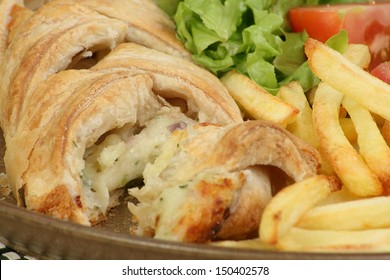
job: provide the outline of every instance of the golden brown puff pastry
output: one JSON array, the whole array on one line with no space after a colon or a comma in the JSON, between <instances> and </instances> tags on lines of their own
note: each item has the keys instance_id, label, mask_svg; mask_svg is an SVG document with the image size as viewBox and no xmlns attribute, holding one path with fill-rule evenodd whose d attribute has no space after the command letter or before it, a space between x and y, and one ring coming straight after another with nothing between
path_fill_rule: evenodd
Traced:
<instances>
[{"instance_id":1,"label":"golden brown puff pastry","mask_svg":"<svg viewBox=\"0 0 390 280\"><path fill-rule=\"evenodd\" d=\"M0 0L0 63L2 62L1 61L8 44L9 26L9 25L12 21L12 10L16 7L14 6L18 6L22 7L23 5L23 1L21 0Z\"/></svg>"},{"instance_id":2,"label":"golden brown puff pastry","mask_svg":"<svg viewBox=\"0 0 390 280\"><path fill-rule=\"evenodd\" d=\"M21 25L25 18L31 15L32 11L40 7L49 0L0 0L0 61L1 61L5 51L7 48L9 41L8 37L10 32L11 26L13 30L16 25ZM20 21L16 24L15 21Z\"/></svg>"},{"instance_id":3,"label":"golden brown puff pastry","mask_svg":"<svg viewBox=\"0 0 390 280\"><path fill-rule=\"evenodd\" d=\"M25 28L25 25L28 20L32 15L33 11L21 6L15 5L12 10L11 13L11 17L12 17L11 21L8 26L9 32L8 36L7 49L9 44L13 41L15 37L17 37L20 31L21 30Z\"/></svg>"},{"instance_id":4,"label":"golden brown puff pastry","mask_svg":"<svg viewBox=\"0 0 390 280\"><path fill-rule=\"evenodd\" d=\"M130 204L129 208L139 221L138 235L153 232L156 238L194 242L204 242L214 239L239 239L253 237L257 232L262 211L271 198L272 183L266 166L272 166L281 169L294 181L300 181L316 174L320 165L320 158L316 150L277 125L263 121L249 121L242 123L225 126L205 125L198 125L176 133L162 150L166 151L151 165L147 166L144 172L145 187L141 189L131 189L130 193L141 202L136 205Z\"/></svg>"},{"instance_id":5,"label":"golden brown puff pastry","mask_svg":"<svg viewBox=\"0 0 390 280\"><path fill-rule=\"evenodd\" d=\"M0 75L2 79L0 90L1 125L6 137L12 134L18 124L19 117L24 108L24 100L37 86L41 82L51 75L66 68L71 64L74 57L87 56L96 51L104 49L111 49L124 40L127 25L121 21L105 17L83 6L72 3L67 4L60 1L52 1L35 12L24 22L23 27L18 28L18 33L12 36L13 40L9 44L0 67Z\"/></svg>"},{"instance_id":6,"label":"golden brown puff pastry","mask_svg":"<svg viewBox=\"0 0 390 280\"><path fill-rule=\"evenodd\" d=\"M9 179L15 194L23 194L18 203L24 203L26 208L58 218L84 224L94 223L100 220L104 214L98 208L94 209L93 197L87 197L85 187L82 180L82 171L85 165L83 157L85 150L95 142L108 131L126 125L133 126L144 121L154 115L161 105L151 90L152 81L148 76L142 75L134 76L128 72L102 73L85 70L80 71L68 70L55 75L40 84L32 93L35 97L28 100L28 109L22 119L19 127L7 144L5 163Z\"/></svg>"},{"instance_id":7,"label":"golden brown puff pastry","mask_svg":"<svg viewBox=\"0 0 390 280\"><path fill-rule=\"evenodd\" d=\"M198 120L223 124L242 121L242 117L238 107L218 78L209 72L186 60L159 52L159 51L147 48L134 43L125 43L118 46L91 69L98 70L123 69L132 70L141 73L148 73L154 80L153 90L163 97L168 99L173 97L183 99L187 101L189 115L199 111L200 107L205 114L204 116L199 116Z\"/></svg>"},{"instance_id":8,"label":"golden brown puff pastry","mask_svg":"<svg viewBox=\"0 0 390 280\"><path fill-rule=\"evenodd\" d=\"M129 27L127 31L126 40L130 42L134 42L172 55L182 57L186 59L191 59L191 54L185 48L181 42L176 37L175 24L156 4L154 0L85 0L81 1L75 0L65 0L65 2L70 2L79 3L108 17L118 19L127 23Z\"/></svg>"}]
</instances>

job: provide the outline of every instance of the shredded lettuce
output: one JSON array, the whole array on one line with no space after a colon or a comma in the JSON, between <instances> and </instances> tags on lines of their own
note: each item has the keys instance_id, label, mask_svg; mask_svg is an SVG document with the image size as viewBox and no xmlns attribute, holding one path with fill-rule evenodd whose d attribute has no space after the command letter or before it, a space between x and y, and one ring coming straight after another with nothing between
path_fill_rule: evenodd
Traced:
<instances>
[{"instance_id":1,"label":"shredded lettuce","mask_svg":"<svg viewBox=\"0 0 390 280\"><path fill-rule=\"evenodd\" d=\"M318 80L308 66L303 49L304 44L309 35L305 33L294 33L290 31L287 14L291 8L306 5L310 5L355 2L368 2L363 0L278 0L191 0L177 1L161 0L157 3L173 17L176 24L178 37L192 54L195 61L219 77L228 71L234 69L249 77L271 93L276 94L279 88L286 83L293 80L299 81L305 91L317 85ZM347 36L339 35L330 40L331 46L346 46Z\"/></svg>"},{"instance_id":2,"label":"shredded lettuce","mask_svg":"<svg viewBox=\"0 0 390 280\"><path fill-rule=\"evenodd\" d=\"M178 4L182 1L180 0L156 0L157 5L170 16L172 16L175 14Z\"/></svg>"}]
</instances>

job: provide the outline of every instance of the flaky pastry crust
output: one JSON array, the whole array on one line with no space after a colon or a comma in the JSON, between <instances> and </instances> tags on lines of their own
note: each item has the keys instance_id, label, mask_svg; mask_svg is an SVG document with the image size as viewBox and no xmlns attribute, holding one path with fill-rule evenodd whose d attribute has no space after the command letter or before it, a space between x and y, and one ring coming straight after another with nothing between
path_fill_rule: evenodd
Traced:
<instances>
[{"instance_id":1,"label":"flaky pastry crust","mask_svg":"<svg viewBox=\"0 0 390 280\"><path fill-rule=\"evenodd\" d=\"M0 67L0 75L2 79L0 86L1 125L6 137L13 134L14 129L18 126L19 117L24 109L24 101L40 82L46 79L51 75L65 69L71 64L73 57L87 50L111 49L124 40L127 27L122 21L108 18L80 5L63 3L59 1L52 1L31 15L17 34L13 35L13 39L9 44Z\"/></svg>"},{"instance_id":2,"label":"flaky pastry crust","mask_svg":"<svg viewBox=\"0 0 390 280\"><path fill-rule=\"evenodd\" d=\"M190 113L199 111L199 108L208 115L199 121L205 121L226 124L232 122L242 122L242 117L239 108L220 81L211 73L190 62L178 57L173 57L152 49L147 48L133 43L126 43L120 45L116 48L96 65L92 69L99 70L122 69L131 70L140 73L148 73L153 78L154 84L153 88L156 93L165 98L180 98L186 100Z\"/></svg>"}]
</instances>

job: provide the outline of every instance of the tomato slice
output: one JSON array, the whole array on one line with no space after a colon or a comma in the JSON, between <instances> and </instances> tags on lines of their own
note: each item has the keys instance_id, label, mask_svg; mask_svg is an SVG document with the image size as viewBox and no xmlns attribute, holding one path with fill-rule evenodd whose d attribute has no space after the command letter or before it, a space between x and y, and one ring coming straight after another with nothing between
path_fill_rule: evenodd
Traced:
<instances>
[{"instance_id":1,"label":"tomato slice","mask_svg":"<svg viewBox=\"0 0 390 280\"><path fill-rule=\"evenodd\" d=\"M390 3L386 2L375 2L368 4L357 4L335 5L322 6L302 7L291 9L289 13L290 20L293 31L300 32L306 30L309 36L318 40L324 42L332 36L338 33L343 29L347 30L350 43L362 43L368 45L372 56L372 60L369 69L373 69L377 65L382 62L390 60Z\"/></svg>"},{"instance_id":2,"label":"tomato slice","mask_svg":"<svg viewBox=\"0 0 390 280\"><path fill-rule=\"evenodd\" d=\"M371 74L384 81L389 84L390 84L390 61L388 62L383 62L381 63L373 69L371 70Z\"/></svg>"}]
</instances>

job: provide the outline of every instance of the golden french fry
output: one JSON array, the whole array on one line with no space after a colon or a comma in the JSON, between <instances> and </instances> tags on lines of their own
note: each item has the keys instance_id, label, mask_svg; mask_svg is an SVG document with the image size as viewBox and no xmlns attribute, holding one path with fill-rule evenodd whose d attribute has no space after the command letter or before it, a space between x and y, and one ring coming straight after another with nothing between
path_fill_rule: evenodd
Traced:
<instances>
[{"instance_id":1,"label":"golden french fry","mask_svg":"<svg viewBox=\"0 0 390 280\"><path fill-rule=\"evenodd\" d=\"M300 228L310 229L331 230L362 230L380 228L390 228L390 197L380 196L382 197L377 197L357 200L326 205L314 207L305 214L296 226Z\"/></svg>"},{"instance_id":2,"label":"golden french fry","mask_svg":"<svg viewBox=\"0 0 390 280\"><path fill-rule=\"evenodd\" d=\"M344 202L356 200L361 199L361 197L353 194L346 188L344 187L339 191L331 193L328 197L319 203L318 204L317 206L327 205L331 204Z\"/></svg>"},{"instance_id":3,"label":"golden french fry","mask_svg":"<svg viewBox=\"0 0 390 280\"><path fill-rule=\"evenodd\" d=\"M368 68L369 65L371 61L371 55L368 46L363 44L349 44L347 49L343 54L343 56L356 65L364 69Z\"/></svg>"},{"instance_id":4,"label":"golden french fry","mask_svg":"<svg viewBox=\"0 0 390 280\"><path fill-rule=\"evenodd\" d=\"M344 184L351 193L361 196L370 196L382 194L383 190L381 183L378 178L367 165L362 158L353 147L345 136L339 124L339 110L343 95L325 83L321 83L316 92L313 108L313 120L322 146L333 168Z\"/></svg>"},{"instance_id":5,"label":"golden french fry","mask_svg":"<svg viewBox=\"0 0 390 280\"><path fill-rule=\"evenodd\" d=\"M339 118L342 119L347 118L347 112L345 108L341 106L339 110Z\"/></svg>"},{"instance_id":6,"label":"golden french fry","mask_svg":"<svg viewBox=\"0 0 390 280\"><path fill-rule=\"evenodd\" d=\"M316 87L313 88L309 90L309 91L305 93L307 99L311 107L313 105L314 99L316 88Z\"/></svg>"},{"instance_id":7,"label":"golden french fry","mask_svg":"<svg viewBox=\"0 0 390 280\"><path fill-rule=\"evenodd\" d=\"M289 186L279 191L266 207L263 213L259 229L259 236L261 241L267 244L273 245L277 244L279 239L291 229L309 209L325 198L331 193L340 189L340 183L338 179L333 176L317 175Z\"/></svg>"},{"instance_id":8,"label":"golden french fry","mask_svg":"<svg viewBox=\"0 0 390 280\"><path fill-rule=\"evenodd\" d=\"M358 135L357 134L356 130L352 121L350 118L340 118L339 121L341 127L345 136L348 140L351 143L355 143L357 140Z\"/></svg>"},{"instance_id":9,"label":"golden french fry","mask_svg":"<svg viewBox=\"0 0 390 280\"><path fill-rule=\"evenodd\" d=\"M281 87L277 95L281 100L299 109L300 111L296 118L294 122L288 124L287 129L292 133L306 142L317 148L317 147L321 147L313 125L312 116L312 111L302 88L299 83L295 82L290 83Z\"/></svg>"},{"instance_id":10,"label":"golden french fry","mask_svg":"<svg viewBox=\"0 0 390 280\"><path fill-rule=\"evenodd\" d=\"M273 247L260 241L260 239L249 239L245 240L241 240L235 241L236 240L217 241L209 243L211 245L222 247L235 248L244 248L262 250L271 250L274 248Z\"/></svg>"},{"instance_id":11,"label":"golden french fry","mask_svg":"<svg viewBox=\"0 0 390 280\"><path fill-rule=\"evenodd\" d=\"M297 228L293 227L289 233L282 237L277 245L277 249L288 251L313 252L376 252L386 252L390 251L390 229L376 229L356 231L343 231L321 230L310 230Z\"/></svg>"},{"instance_id":12,"label":"golden french fry","mask_svg":"<svg viewBox=\"0 0 390 280\"><path fill-rule=\"evenodd\" d=\"M294 121L299 112L298 109L284 102L279 98L270 94L250 79L234 70L231 70L222 77L221 76L221 81L225 86L238 105L252 117L256 119L266 120L274 122L284 126Z\"/></svg>"},{"instance_id":13,"label":"golden french fry","mask_svg":"<svg viewBox=\"0 0 390 280\"><path fill-rule=\"evenodd\" d=\"M322 80L340 92L353 99L369 110L380 115L390 121L390 85L373 76L359 67L339 53L322 43L309 37L305 45L305 52L308 57L309 64L313 72Z\"/></svg>"},{"instance_id":14,"label":"golden french fry","mask_svg":"<svg viewBox=\"0 0 390 280\"><path fill-rule=\"evenodd\" d=\"M370 168L377 176L381 182L384 189L390 192L390 149L382 136L380 131L377 126L377 125L369 111L348 97L344 97L342 104L347 110L353 122L358 134L358 138L359 152L365 160Z\"/></svg>"},{"instance_id":15,"label":"golden french fry","mask_svg":"<svg viewBox=\"0 0 390 280\"><path fill-rule=\"evenodd\" d=\"M384 124L386 120L384 118L377 114L370 112L373 118L378 126L379 127L383 127Z\"/></svg>"},{"instance_id":16,"label":"golden french fry","mask_svg":"<svg viewBox=\"0 0 390 280\"><path fill-rule=\"evenodd\" d=\"M303 90L303 89L298 82L291 82L286 85L281 87L277 95L279 97L285 102L299 109L300 111L295 120L295 121L287 125L286 129L299 138L310 144L314 147L320 152L321 156L321 173L323 174L330 175L334 174L333 168L331 166L324 155L318 138L313 124L312 115L312 110Z\"/></svg>"},{"instance_id":17,"label":"golden french fry","mask_svg":"<svg viewBox=\"0 0 390 280\"><path fill-rule=\"evenodd\" d=\"M384 138L387 144L390 146L390 121L388 120L387 119L384 123L381 131Z\"/></svg>"}]
</instances>

